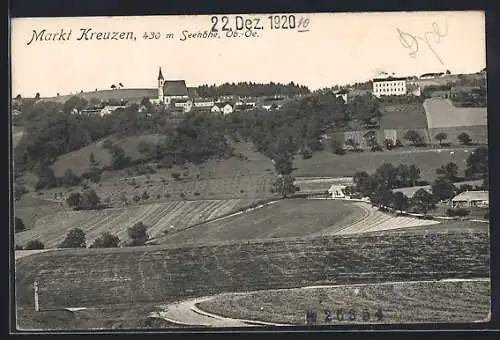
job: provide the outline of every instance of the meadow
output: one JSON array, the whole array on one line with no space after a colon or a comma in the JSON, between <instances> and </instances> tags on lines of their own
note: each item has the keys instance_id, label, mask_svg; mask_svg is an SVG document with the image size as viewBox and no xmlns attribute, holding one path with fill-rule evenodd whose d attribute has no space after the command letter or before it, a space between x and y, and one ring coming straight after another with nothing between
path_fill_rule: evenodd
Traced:
<instances>
[{"instance_id":1,"label":"meadow","mask_svg":"<svg viewBox=\"0 0 500 340\"><path fill-rule=\"evenodd\" d=\"M419 323L426 322L443 323L487 321L490 310L490 280L477 281L434 281L350 285L346 286L290 289L250 292L246 294L223 294L212 299L201 302L197 305L201 310L223 316L234 318L300 325L305 325L305 314L307 310L317 311L317 321L312 325L329 325L379 323L393 324ZM376 315L380 308L383 315L379 320ZM331 320L327 320L325 311L330 311Z\"/></svg>"},{"instance_id":2,"label":"meadow","mask_svg":"<svg viewBox=\"0 0 500 340\"><path fill-rule=\"evenodd\" d=\"M365 235L320 237L313 239L250 241L208 246L204 245L187 247L171 246L154 246L108 249L73 249L45 252L16 260L16 300L19 307L33 306L33 280L39 281L41 309L68 307L96 307L117 304L133 305L151 302L164 303L191 297L211 295L226 292L245 292L257 290L300 287L312 285L370 283L389 281L428 280L451 278L466 278L489 277L489 237L486 231L465 230L448 234L433 233L418 234L406 233L392 233Z\"/></svg>"}]
</instances>

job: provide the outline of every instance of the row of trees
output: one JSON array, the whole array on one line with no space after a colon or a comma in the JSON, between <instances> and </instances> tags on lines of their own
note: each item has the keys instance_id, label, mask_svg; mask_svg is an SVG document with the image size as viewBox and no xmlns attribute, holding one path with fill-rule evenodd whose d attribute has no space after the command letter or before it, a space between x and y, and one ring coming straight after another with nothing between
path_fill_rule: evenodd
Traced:
<instances>
[{"instance_id":1,"label":"row of trees","mask_svg":"<svg viewBox=\"0 0 500 340\"><path fill-rule=\"evenodd\" d=\"M73 228L67 233L65 238L58 246L58 248L86 248L87 246L86 234L81 228ZM130 246L138 246L145 245L149 238L147 231L147 226L140 222L127 229L127 231L130 241L125 245ZM122 242L117 236L108 232L103 232L90 246L90 248L114 248L119 247ZM44 244L39 240L33 240L28 242L24 248L25 250L34 249L44 249ZM23 249L22 247L16 246L18 250Z\"/></svg>"},{"instance_id":2,"label":"row of trees","mask_svg":"<svg viewBox=\"0 0 500 340\"><path fill-rule=\"evenodd\" d=\"M197 87L196 90L201 97L205 97L216 98L222 96L232 95L246 97L257 97L266 96L283 95L287 96L304 95L310 93L310 91L306 86L295 84L292 82L285 84L271 82L267 84L250 82L241 82L237 83L226 83L219 85L202 85Z\"/></svg>"}]
</instances>

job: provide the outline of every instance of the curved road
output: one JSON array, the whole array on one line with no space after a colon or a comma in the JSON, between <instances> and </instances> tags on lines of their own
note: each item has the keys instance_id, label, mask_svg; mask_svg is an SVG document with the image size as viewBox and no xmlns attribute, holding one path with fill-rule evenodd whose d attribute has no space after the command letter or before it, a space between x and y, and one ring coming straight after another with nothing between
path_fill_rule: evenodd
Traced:
<instances>
[{"instance_id":1,"label":"curved road","mask_svg":"<svg viewBox=\"0 0 500 340\"><path fill-rule=\"evenodd\" d=\"M155 317L163 319L169 322L182 325L193 326L224 327L245 327L268 326L291 326L293 325L271 323L253 320L247 320L228 318L206 312L196 307L196 304L217 297L218 295L213 296L196 298L178 302L171 304L160 306L163 310L159 312L152 313L149 317Z\"/></svg>"},{"instance_id":2,"label":"curved road","mask_svg":"<svg viewBox=\"0 0 500 340\"><path fill-rule=\"evenodd\" d=\"M166 305L160 306L163 310L159 312L152 313L149 317L155 317L160 318L172 323L188 326L227 327L285 326L297 326L292 324L280 324L253 320L233 319L210 313L200 310L195 304L216 298L225 293L212 296L190 299ZM370 283L339 285L305 286L300 289L336 288L341 287L358 287L374 285L389 285L420 282L469 282L480 281L489 282L490 278L474 278L472 279L449 279L437 280L407 281L401 282L395 281L385 282L376 284ZM247 293L231 293L235 295L244 295ZM476 322L483 322L483 320Z\"/></svg>"}]
</instances>

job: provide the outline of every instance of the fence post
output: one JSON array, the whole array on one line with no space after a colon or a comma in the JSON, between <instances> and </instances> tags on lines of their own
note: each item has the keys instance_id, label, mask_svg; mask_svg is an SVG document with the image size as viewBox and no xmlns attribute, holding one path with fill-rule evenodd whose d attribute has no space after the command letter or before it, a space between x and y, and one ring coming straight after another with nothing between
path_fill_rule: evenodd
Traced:
<instances>
[{"instance_id":1,"label":"fence post","mask_svg":"<svg viewBox=\"0 0 500 340\"><path fill-rule=\"evenodd\" d=\"M38 282L36 281L34 281L34 297L35 311L37 312L39 311L39 307L38 290Z\"/></svg>"}]
</instances>

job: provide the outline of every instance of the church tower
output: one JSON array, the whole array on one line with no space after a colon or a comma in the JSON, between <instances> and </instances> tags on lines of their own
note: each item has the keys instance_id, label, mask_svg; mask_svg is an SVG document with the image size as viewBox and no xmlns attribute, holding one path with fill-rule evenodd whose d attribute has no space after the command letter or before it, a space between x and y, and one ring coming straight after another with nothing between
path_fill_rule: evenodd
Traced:
<instances>
[{"instance_id":1,"label":"church tower","mask_svg":"<svg viewBox=\"0 0 500 340\"><path fill-rule=\"evenodd\" d=\"M164 78L162 74L161 67L159 68L158 81L158 98L159 102L163 103L164 101L164 94L163 90L164 84Z\"/></svg>"}]
</instances>

